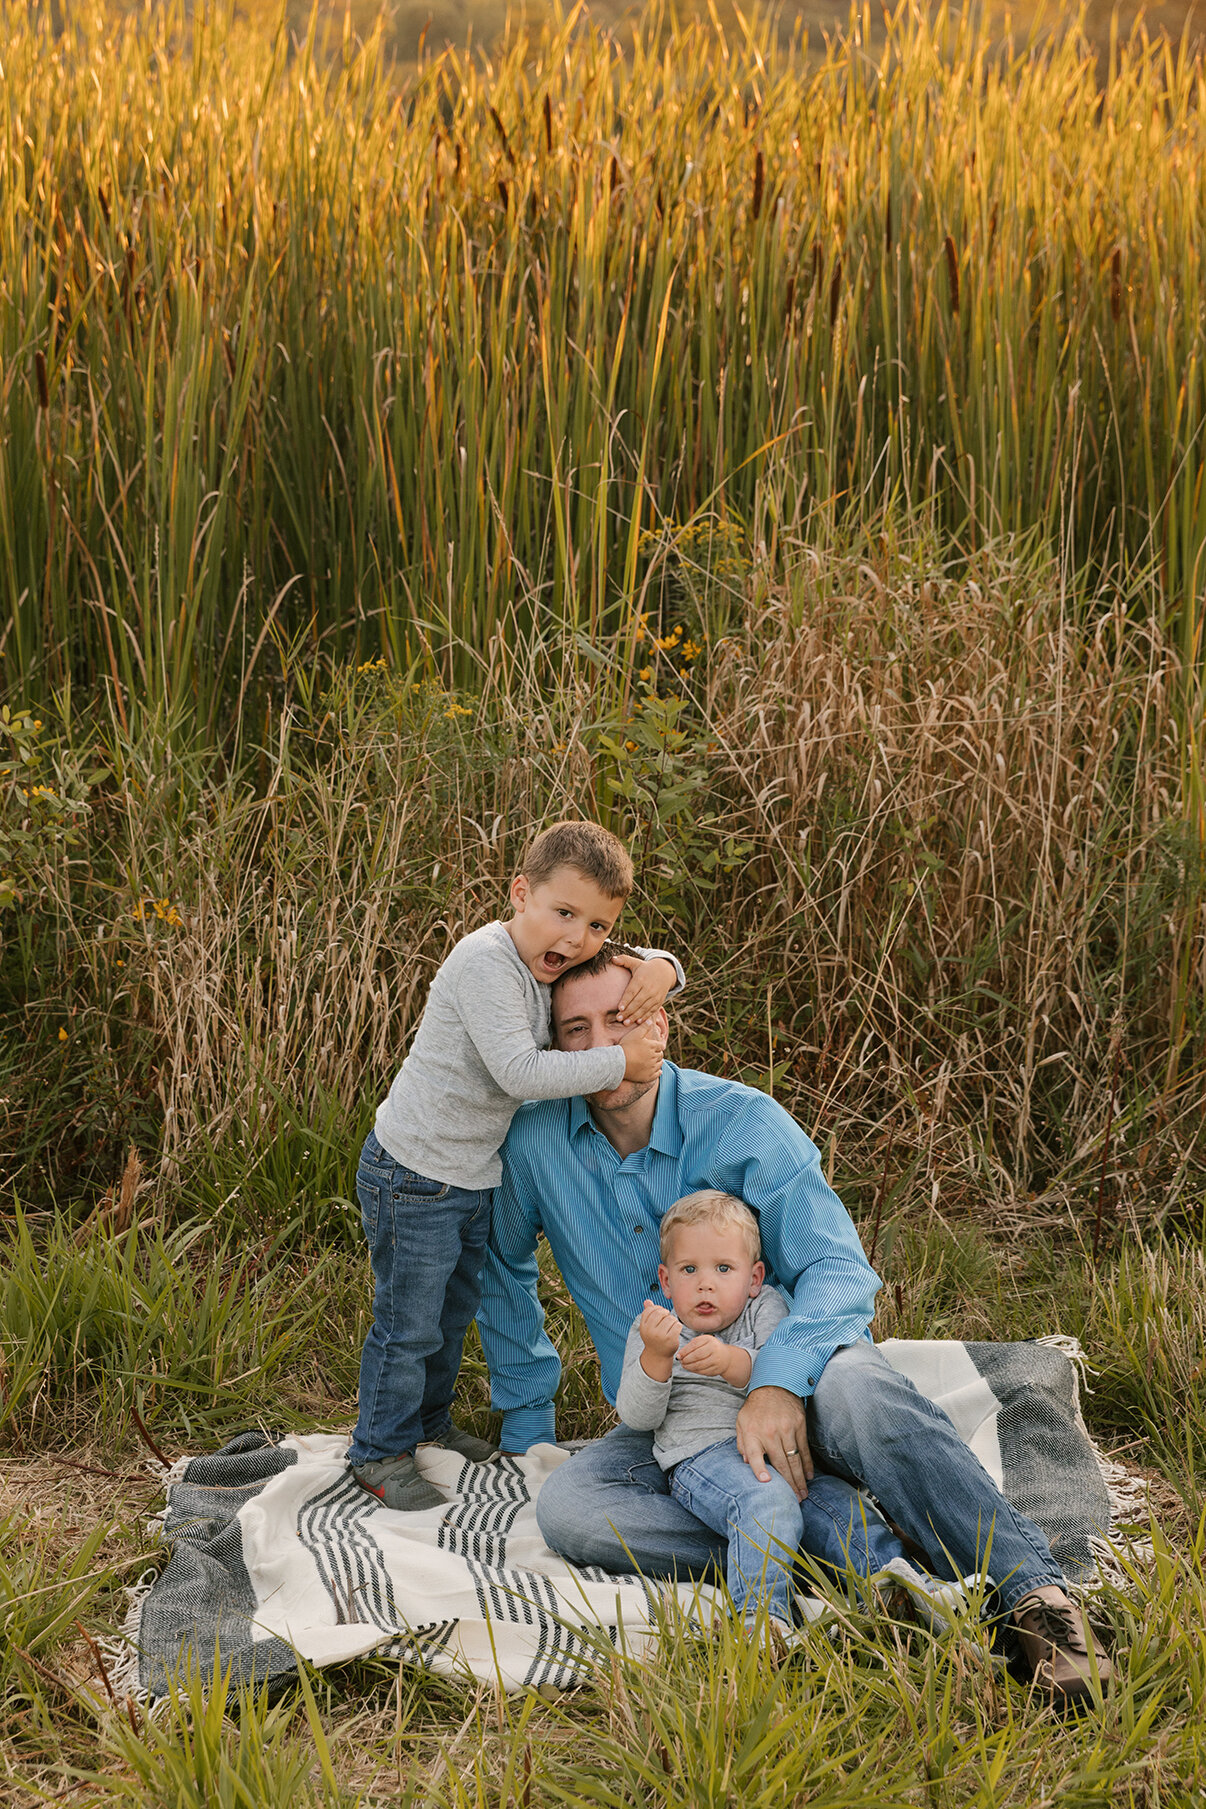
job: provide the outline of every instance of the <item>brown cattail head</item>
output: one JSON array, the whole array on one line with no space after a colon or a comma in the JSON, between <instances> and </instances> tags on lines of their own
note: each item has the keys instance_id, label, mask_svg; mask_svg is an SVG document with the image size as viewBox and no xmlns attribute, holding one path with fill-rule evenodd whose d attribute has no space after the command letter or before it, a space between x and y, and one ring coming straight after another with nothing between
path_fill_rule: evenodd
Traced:
<instances>
[{"instance_id":1,"label":"brown cattail head","mask_svg":"<svg viewBox=\"0 0 1206 1809\"><path fill-rule=\"evenodd\" d=\"M822 272L823 256L821 245L818 238L812 245L812 262L813 284L814 288L819 284Z\"/></svg>"},{"instance_id":2,"label":"brown cattail head","mask_svg":"<svg viewBox=\"0 0 1206 1809\"><path fill-rule=\"evenodd\" d=\"M952 236L949 234L945 236L944 245L947 267L950 302L953 313L958 314L960 303L958 257Z\"/></svg>"},{"instance_id":3,"label":"brown cattail head","mask_svg":"<svg viewBox=\"0 0 1206 1809\"><path fill-rule=\"evenodd\" d=\"M840 298L842 267L840 255L835 258L829 293L829 311L831 328L835 325Z\"/></svg>"},{"instance_id":4,"label":"brown cattail head","mask_svg":"<svg viewBox=\"0 0 1206 1809\"><path fill-rule=\"evenodd\" d=\"M550 96L546 91L543 102L543 113L547 151L551 155L553 148L553 137Z\"/></svg>"},{"instance_id":5,"label":"brown cattail head","mask_svg":"<svg viewBox=\"0 0 1206 1809\"><path fill-rule=\"evenodd\" d=\"M609 177L609 193L614 193L619 186L621 179L620 170L617 158L614 154L611 159Z\"/></svg>"},{"instance_id":6,"label":"brown cattail head","mask_svg":"<svg viewBox=\"0 0 1206 1809\"><path fill-rule=\"evenodd\" d=\"M515 166L515 158L510 146L508 138L500 116L496 109L491 104L489 111L499 137L504 153L511 164Z\"/></svg>"},{"instance_id":7,"label":"brown cattail head","mask_svg":"<svg viewBox=\"0 0 1206 1809\"><path fill-rule=\"evenodd\" d=\"M503 179L499 178L497 182L497 189L503 209L506 211L509 207L509 192L508 185Z\"/></svg>"},{"instance_id":8,"label":"brown cattail head","mask_svg":"<svg viewBox=\"0 0 1206 1809\"><path fill-rule=\"evenodd\" d=\"M1115 247L1112 254L1111 263L1110 306L1112 319L1117 322L1121 318L1122 306L1122 268L1121 251L1119 247Z\"/></svg>"},{"instance_id":9,"label":"brown cattail head","mask_svg":"<svg viewBox=\"0 0 1206 1809\"><path fill-rule=\"evenodd\" d=\"M885 249L887 253L891 253L893 241L891 200L889 195L886 202L885 211Z\"/></svg>"},{"instance_id":10,"label":"brown cattail head","mask_svg":"<svg viewBox=\"0 0 1206 1809\"><path fill-rule=\"evenodd\" d=\"M761 211L764 188L764 161L763 154L760 149L756 154L754 166L752 200L751 209L752 219L756 221L759 217Z\"/></svg>"},{"instance_id":11,"label":"brown cattail head","mask_svg":"<svg viewBox=\"0 0 1206 1809\"><path fill-rule=\"evenodd\" d=\"M49 406L49 396L47 370L44 353L40 349L35 352L34 360L39 406L42 411L47 411Z\"/></svg>"},{"instance_id":12,"label":"brown cattail head","mask_svg":"<svg viewBox=\"0 0 1206 1809\"><path fill-rule=\"evenodd\" d=\"M113 1216L113 1230L120 1233L128 1229L132 1221L135 1201L141 1176L141 1162L137 1149L131 1144L121 1178L118 1196Z\"/></svg>"}]
</instances>

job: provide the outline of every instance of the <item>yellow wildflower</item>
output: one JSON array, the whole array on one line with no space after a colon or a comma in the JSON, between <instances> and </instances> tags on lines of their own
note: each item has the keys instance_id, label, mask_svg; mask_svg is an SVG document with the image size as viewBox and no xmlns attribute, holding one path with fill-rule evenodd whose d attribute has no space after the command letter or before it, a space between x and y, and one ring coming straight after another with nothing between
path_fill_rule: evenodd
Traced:
<instances>
[{"instance_id":1,"label":"yellow wildflower","mask_svg":"<svg viewBox=\"0 0 1206 1809\"><path fill-rule=\"evenodd\" d=\"M69 1039L67 1030L64 1027L60 1026L58 1034L58 1040L61 1042L67 1042Z\"/></svg>"}]
</instances>

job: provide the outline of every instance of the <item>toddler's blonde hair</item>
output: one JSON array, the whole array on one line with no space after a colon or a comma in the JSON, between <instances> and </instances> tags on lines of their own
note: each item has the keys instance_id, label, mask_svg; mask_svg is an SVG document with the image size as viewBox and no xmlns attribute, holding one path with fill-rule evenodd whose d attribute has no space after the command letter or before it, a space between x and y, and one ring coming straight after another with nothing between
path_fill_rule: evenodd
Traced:
<instances>
[{"instance_id":1,"label":"toddler's blonde hair","mask_svg":"<svg viewBox=\"0 0 1206 1809\"><path fill-rule=\"evenodd\" d=\"M681 1198L670 1207L662 1218L660 1228L660 1250L662 1262L667 1262L671 1239L677 1230L702 1224L740 1229L751 1265L760 1259L760 1236L757 1218L745 1202L738 1197L718 1189L702 1189Z\"/></svg>"}]
</instances>

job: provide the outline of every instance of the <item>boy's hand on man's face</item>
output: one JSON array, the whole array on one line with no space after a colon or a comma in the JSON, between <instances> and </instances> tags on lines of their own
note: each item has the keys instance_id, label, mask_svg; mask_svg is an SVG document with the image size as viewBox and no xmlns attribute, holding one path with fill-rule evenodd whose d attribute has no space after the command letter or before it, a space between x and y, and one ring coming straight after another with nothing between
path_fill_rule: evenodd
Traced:
<instances>
[{"instance_id":1,"label":"boy's hand on man's face","mask_svg":"<svg viewBox=\"0 0 1206 1809\"><path fill-rule=\"evenodd\" d=\"M646 1301L639 1324L640 1333L646 1350L659 1357L672 1359L677 1354L683 1327L673 1312L650 1301Z\"/></svg>"},{"instance_id":2,"label":"boy's hand on man's face","mask_svg":"<svg viewBox=\"0 0 1206 1809\"><path fill-rule=\"evenodd\" d=\"M625 1080L639 1083L652 1082L658 1078L664 1055L664 1042L658 1023L645 1021L632 1028L621 1038L618 1046L623 1049L625 1056Z\"/></svg>"},{"instance_id":3,"label":"boy's hand on man's face","mask_svg":"<svg viewBox=\"0 0 1206 1809\"><path fill-rule=\"evenodd\" d=\"M622 1023L636 1023L649 1017L661 1007L677 979L676 973L671 963L659 957L646 960L635 957L617 955L613 957L612 964L628 969L632 976L619 1002L618 1015Z\"/></svg>"}]
</instances>

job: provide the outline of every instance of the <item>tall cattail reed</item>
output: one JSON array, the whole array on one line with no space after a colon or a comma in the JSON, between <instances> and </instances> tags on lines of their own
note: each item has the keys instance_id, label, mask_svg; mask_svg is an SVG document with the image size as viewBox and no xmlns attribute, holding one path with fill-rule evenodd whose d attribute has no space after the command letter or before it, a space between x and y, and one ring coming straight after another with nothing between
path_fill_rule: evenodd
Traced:
<instances>
[{"instance_id":1,"label":"tall cattail reed","mask_svg":"<svg viewBox=\"0 0 1206 1809\"><path fill-rule=\"evenodd\" d=\"M718 48L713 25L637 28L627 51L583 22L514 29L490 65L451 51L395 77L375 36L324 61L314 31L292 54L244 25L162 9L125 11L113 27L76 12L49 57L33 10L9 4L3 18L5 121L0 138L0 259L9 299L0 317L0 617L0 688L18 695L58 662L81 687L110 684L174 718L221 723L243 648L259 648L250 693L269 682L276 647L307 643L321 662L376 654L468 675L491 646L561 620L590 641L620 624L648 578L643 536L717 508L776 559L814 507L856 532L892 498L966 552L1003 533L1061 549L1086 576L1161 554L1162 612L1190 647L1206 547L1206 492L1197 483L1206 380L1198 339L1206 264L1206 123L1193 62L1122 44L1106 77L1075 32L1035 56L997 57L977 22L898 11L872 81L850 79L866 50L837 39L806 66L753 26ZM51 426L60 533L48 564L51 476L32 431L39 410ZM814 298L798 333L787 299L812 250ZM436 131L452 149L456 179L445 192L431 160ZM82 265L69 302L58 278L67 242ZM1142 280L1123 284L1125 246L1144 245ZM1083 255L1095 243L1112 249L1104 283ZM754 231L734 237L731 220L744 204Z\"/></svg>"}]
</instances>

